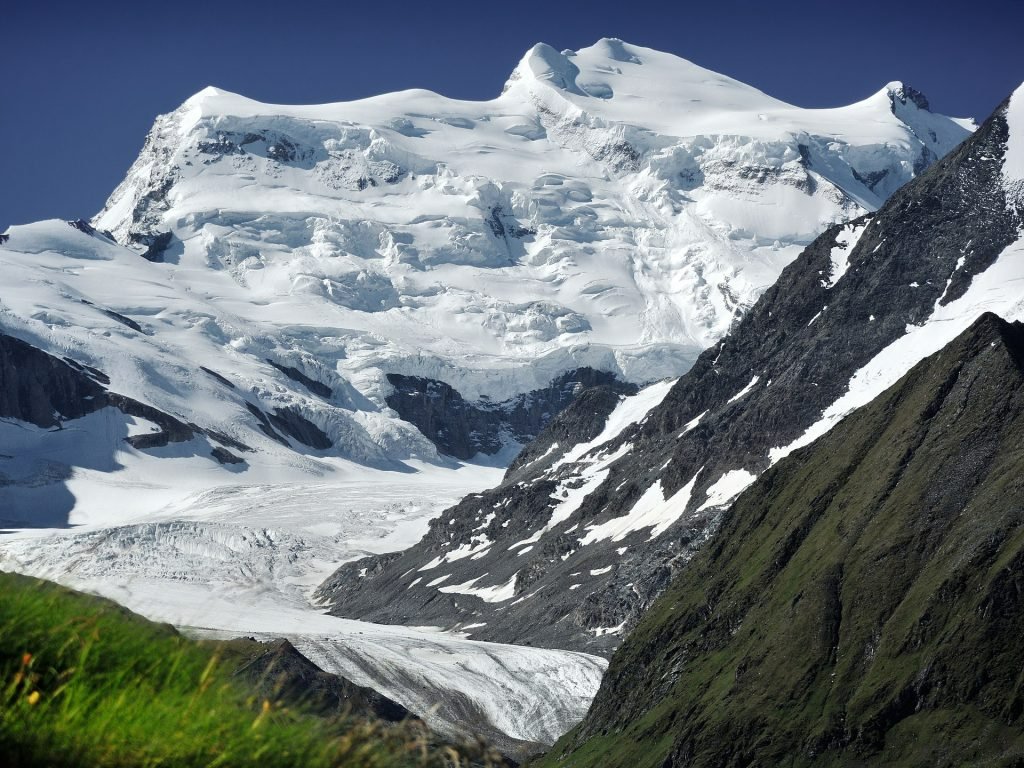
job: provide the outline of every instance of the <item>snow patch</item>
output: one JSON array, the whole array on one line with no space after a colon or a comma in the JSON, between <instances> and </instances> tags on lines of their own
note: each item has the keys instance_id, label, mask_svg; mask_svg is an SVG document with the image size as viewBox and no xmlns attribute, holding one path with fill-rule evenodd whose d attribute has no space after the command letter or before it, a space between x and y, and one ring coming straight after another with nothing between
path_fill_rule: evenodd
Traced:
<instances>
[{"instance_id":1,"label":"snow patch","mask_svg":"<svg viewBox=\"0 0 1024 768\"><path fill-rule=\"evenodd\" d=\"M576 445L555 463L548 472L552 472L563 465L577 461L593 449L615 439L627 428L643 420L649 412L662 402L678 379L672 379L658 382L642 389L635 395L622 397L614 410L609 414L601 433L593 440Z\"/></svg>"},{"instance_id":2,"label":"snow patch","mask_svg":"<svg viewBox=\"0 0 1024 768\"><path fill-rule=\"evenodd\" d=\"M1020 85L1010 98L1006 115L1009 133L1003 163L1002 174L1007 186L1008 196L1019 198L1024 196L1024 85Z\"/></svg>"},{"instance_id":3,"label":"snow patch","mask_svg":"<svg viewBox=\"0 0 1024 768\"><path fill-rule=\"evenodd\" d=\"M823 287L830 289L836 285L849 268L849 257L870 222L869 220L858 224L848 224L844 226L836 238L836 244L830 251L831 270L828 280L822 280Z\"/></svg>"},{"instance_id":4,"label":"snow patch","mask_svg":"<svg viewBox=\"0 0 1024 768\"><path fill-rule=\"evenodd\" d=\"M1018 240L1003 251L989 269L973 278L970 286L963 296L943 306L936 306L930 317L921 325L907 327L907 333L889 345L853 375L845 393L824 411L820 420L810 426L805 433L788 445L771 449L768 455L773 465L798 449L810 444L829 431L846 416L868 403L894 384L918 362L940 350L968 328L984 311L994 312L1007 321L1024 320L1024 240Z\"/></svg>"},{"instance_id":5,"label":"snow patch","mask_svg":"<svg viewBox=\"0 0 1024 768\"><path fill-rule=\"evenodd\" d=\"M741 390L729 399L726 403L730 404L739 400L742 398L752 390L760 380L759 376L755 375L747 385Z\"/></svg>"},{"instance_id":6,"label":"snow patch","mask_svg":"<svg viewBox=\"0 0 1024 768\"><path fill-rule=\"evenodd\" d=\"M684 512L689 504L698 472L690 481L669 498L665 498L660 478L638 500L627 514L597 525L588 527L586 535L579 541L582 546L604 540L621 541L635 531L647 528L652 529L648 540L652 540L666 531Z\"/></svg>"},{"instance_id":7,"label":"snow patch","mask_svg":"<svg viewBox=\"0 0 1024 768\"><path fill-rule=\"evenodd\" d=\"M516 573L506 583L487 587L473 587L475 583L484 577L480 576L463 583L440 588L439 592L460 594L476 596L488 603L498 603L512 599L515 595Z\"/></svg>"},{"instance_id":8,"label":"snow patch","mask_svg":"<svg viewBox=\"0 0 1024 768\"><path fill-rule=\"evenodd\" d=\"M707 491L705 502L698 508L697 512L725 506L731 502L756 480L756 475L744 469L726 471Z\"/></svg>"}]
</instances>

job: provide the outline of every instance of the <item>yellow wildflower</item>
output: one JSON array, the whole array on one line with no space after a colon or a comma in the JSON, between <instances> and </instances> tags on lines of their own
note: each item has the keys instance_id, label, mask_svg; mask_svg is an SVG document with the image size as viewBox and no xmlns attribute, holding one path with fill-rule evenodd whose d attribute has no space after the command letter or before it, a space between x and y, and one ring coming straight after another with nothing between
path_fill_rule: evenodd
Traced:
<instances>
[{"instance_id":1,"label":"yellow wildflower","mask_svg":"<svg viewBox=\"0 0 1024 768\"><path fill-rule=\"evenodd\" d=\"M33 706L37 704L40 698L40 694L39 691L34 691L29 694L27 701L28 700L29 705Z\"/></svg>"}]
</instances>

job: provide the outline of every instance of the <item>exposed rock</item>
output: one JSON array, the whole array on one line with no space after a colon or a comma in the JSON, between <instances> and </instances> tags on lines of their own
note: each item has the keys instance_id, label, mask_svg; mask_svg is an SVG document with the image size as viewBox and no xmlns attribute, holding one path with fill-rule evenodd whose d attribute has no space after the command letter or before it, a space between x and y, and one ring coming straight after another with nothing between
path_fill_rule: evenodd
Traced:
<instances>
[{"instance_id":1,"label":"exposed rock","mask_svg":"<svg viewBox=\"0 0 1024 768\"><path fill-rule=\"evenodd\" d=\"M230 660L242 661L233 675L243 678L252 686L259 697L275 701L282 700L299 705L322 716L344 716L378 718L392 723L415 718L406 708L372 689L358 685L343 677L325 672L308 660L286 639L273 643L263 643L252 640L237 639L221 645Z\"/></svg>"},{"instance_id":2,"label":"exposed rock","mask_svg":"<svg viewBox=\"0 0 1024 768\"><path fill-rule=\"evenodd\" d=\"M283 445L288 446L288 442L274 429L267 415L257 406L250 402L246 401L245 405L248 410L256 417L259 427L263 433L272 439Z\"/></svg>"},{"instance_id":3,"label":"exposed rock","mask_svg":"<svg viewBox=\"0 0 1024 768\"><path fill-rule=\"evenodd\" d=\"M137 332L143 332L142 326L137 322L126 316L109 309L101 309L102 312L109 317Z\"/></svg>"},{"instance_id":4,"label":"exposed rock","mask_svg":"<svg viewBox=\"0 0 1024 768\"><path fill-rule=\"evenodd\" d=\"M90 224L82 219L77 219L75 220L70 220L67 222L71 227L88 235L94 234L97 230Z\"/></svg>"},{"instance_id":5,"label":"exposed rock","mask_svg":"<svg viewBox=\"0 0 1024 768\"><path fill-rule=\"evenodd\" d=\"M13 418L46 428L60 426L63 421L81 417L108 405L105 387L83 368L52 356L12 336L0 334L0 417Z\"/></svg>"},{"instance_id":6,"label":"exposed rock","mask_svg":"<svg viewBox=\"0 0 1024 768\"><path fill-rule=\"evenodd\" d=\"M156 232L150 235L140 235L133 238L133 244L145 246L145 251L141 254L144 259L153 262L162 262L164 259L164 253L169 247L173 239L173 233L169 232Z\"/></svg>"},{"instance_id":7,"label":"exposed rock","mask_svg":"<svg viewBox=\"0 0 1024 768\"><path fill-rule=\"evenodd\" d=\"M301 383L311 392L321 397L329 399L333 396L333 390L328 386L308 376L298 369L294 367L280 364L268 358L267 362L272 366L286 375L293 380Z\"/></svg>"},{"instance_id":8,"label":"exposed rock","mask_svg":"<svg viewBox=\"0 0 1024 768\"><path fill-rule=\"evenodd\" d=\"M293 407L277 409L268 415L269 419L277 429L301 443L309 447L319 450L325 450L332 447L332 443L328 436L318 427L301 414L299 410Z\"/></svg>"},{"instance_id":9,"label":"exposed rock","mask_svg":"<svg viewBox=\"0 0 1024 768\"><path fill-rule=\"evenodd\" d=\"M217 446L212 449L211 454L221 465L234 464L239 464L246 463L244 459L231 453L231 452L221 446Z\"/></svg>"},{"instance_id":10,"label":"exposed rock","mask_svg":"<svg viewBox=\"0 0 1024 768\"><path fill-rule=\"evenodd\" d=\"M224 376L204 366L200 366L200 370L201 370L229 388L234 389L236 388L235 384Z\"/></svg>"},{"instance_id":11,"label":"exposed rock","mask_svg":"<svg viewBox=\"0 0 1024 768\"><path fill-rule=\"evenodd\" d=\"M499 452L510 439L526 444L535 438L547 424L582 392L591 387L607 387L609 392L630 393L637 391L635 385L619 382L613 374L588 368L580 368L557 377L546 388L526 393L502 402L468 401L457 391L446 383L421 377L388 374L388 381L396 388L386 399L388 405L398 412L403 419L413 424L444 453L462 459L469 459L479 453L491 455Z\"/></svg>"},{"instance_id":12,"label":"exposed rock","mask_svg":"<svg viewBox=\"0 0 1024 768\"><path fill-rule=\"evenodd\" d=\"M125 438L126 442L139 449L162 447L172 442L184 442L196 436L192 426L168 414L153 407L116 393L108 393L107 397L108 403L128 415L148 420L157 426L158 431L152 433L132 436Z\"/></svg>"}]
</instances>

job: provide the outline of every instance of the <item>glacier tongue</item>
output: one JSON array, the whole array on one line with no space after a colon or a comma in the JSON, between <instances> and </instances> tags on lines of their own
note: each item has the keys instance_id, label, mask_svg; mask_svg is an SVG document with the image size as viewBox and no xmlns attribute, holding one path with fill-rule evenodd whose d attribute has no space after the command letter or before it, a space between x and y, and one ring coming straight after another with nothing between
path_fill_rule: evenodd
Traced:
<instances>
[{"instance_id":1,"label":"glacier tongue","mask_svg":"<svg viewBox=\"0 0 1024 768\"><path fill-rule=\"evenodd\" d=\"M339 562L409 546L426 531L426 519L467 492L498 481L499 471L479 469L458 473L441 470L382 483L372 475L340 485L316 484L222 487L203 491L158 513L115 527L87 526L85 531L22 531L6 538L0 553L0 568L22 572L107 596L154 620L166 621L201 636L287 638L316 664L397 699L444 734L467 736L482 734L514 753L518 742L549 744L584 716L607 662L586 654L467 641L456 634L339 619L321 614L306 597Z\"/></svg>"}]
</instances>

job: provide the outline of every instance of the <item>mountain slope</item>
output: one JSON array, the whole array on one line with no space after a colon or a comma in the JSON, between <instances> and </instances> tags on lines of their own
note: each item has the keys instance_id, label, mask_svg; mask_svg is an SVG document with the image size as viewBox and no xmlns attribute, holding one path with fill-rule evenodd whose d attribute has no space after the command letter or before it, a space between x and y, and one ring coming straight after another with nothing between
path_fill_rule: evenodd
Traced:
<instances>
[{"instance_id":1,"label":"mountain slope","mask_svg":"<svg viewBox=\"0 0 1024 768\"><path fill-rule=\"evenodd\" d=\"M1011 107L1024 98L1022 88L963 144L899 191L875 214L830 229L811 244L721 342L705 352L675 386L654 386L619 404L629 418L608 417L606 434L577 447L546 433L528 451L534 462L513 468L498 488L471 496L433 522L427 536L413 549L380 562L344 565L318 592L338 615L383 621L429 621L446 626L477 624L473 637L609 652L715 528L724 508L762 472L799 444L806 444L885 388L921 358L946 343L988 308L1010 318L1024 316L1020 186L1012 181L1014 143L1024 137L1024 121L1015 122ZM583 402L560 415L558 420L605 422L606 410L589 417Z\"/></svg>"},{"instance_id":2,"label":"mountain slope","mask_svg":"<svg viewBox=\"0 0 1024 768\"><path fill-rule=\"evenodd\" d=\"M1019 439L1024 429L1024 327L986 313L967 331L825 437L767 472L733 504L716 538L674 582L616 654L586 721L554 748L543 764L583 766L828 765L949 765L1003 763L1024 754L1018 639L1024 627L1024 606L1019 599L1024 536L1024 452Z\"/></svg>"}]
</instances>

